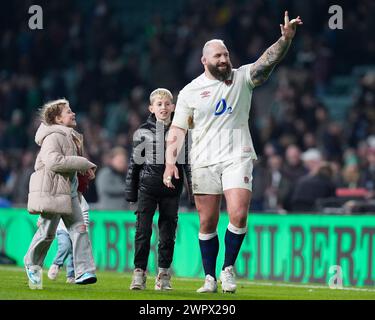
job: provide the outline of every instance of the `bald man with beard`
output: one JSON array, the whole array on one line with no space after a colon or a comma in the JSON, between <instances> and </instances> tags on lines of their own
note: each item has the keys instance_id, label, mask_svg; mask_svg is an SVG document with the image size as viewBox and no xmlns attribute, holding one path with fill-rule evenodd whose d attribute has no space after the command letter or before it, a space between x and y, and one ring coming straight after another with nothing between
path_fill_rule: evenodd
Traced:
<instances>
[{"instance_id":1,"label":"bald man with beard","mask_svg":"<svg viewBox=\"0 0 375 320\"><path fill-rule=\"evenodd\" d=\"M232 68L229 51L221 39L211 39L203 47L201 61L204 67L204 72L181 90L177 101L175 113L167 141L166 160L166 167L163 178L165 186L174 189L174 182L179 179L176 161L183 144L187 129L191 130L192 143L190 157L194 198L200 220L199 241L204 271L206 275L204 285L196 291L202 293L217 292L216 263L219 247L217 228L221 198L224 193L229 217L229 223L225 236L225 257L220 277L223 292L235 292L237 287L233 267L247 230L247 217L252 191L252 178L253 162L256 157L248 125L249 114L253 89L265 82L274 68L286 54L296 31L296 26L303 23L299 17L290 21L287 11L285 12L284 25L280 25L282 36L254 63L241 66L237 69Z\"/></svg>"}]
</instances>

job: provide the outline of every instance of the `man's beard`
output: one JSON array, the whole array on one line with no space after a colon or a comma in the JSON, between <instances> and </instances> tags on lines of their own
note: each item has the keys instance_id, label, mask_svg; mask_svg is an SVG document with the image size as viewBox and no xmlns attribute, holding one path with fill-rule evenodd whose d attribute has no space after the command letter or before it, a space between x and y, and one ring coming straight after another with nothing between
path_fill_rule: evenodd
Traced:
<instances>
[{"instance_id":1,"label":"man's beard","mask_svg":"<svg viewBox=\"0 0 375 320\"><path fill-rule=\"evenodd\" d=\"M219 65L207 64L207 67L209 71L212 75L213 76L220 81L224 81L228 79L231 74L232 70L232 66L230 62L227 63ZM220 71L219 66L223 66L224 64L226 67L225 69L221 70Z\"/></svg>"}]
</instances>

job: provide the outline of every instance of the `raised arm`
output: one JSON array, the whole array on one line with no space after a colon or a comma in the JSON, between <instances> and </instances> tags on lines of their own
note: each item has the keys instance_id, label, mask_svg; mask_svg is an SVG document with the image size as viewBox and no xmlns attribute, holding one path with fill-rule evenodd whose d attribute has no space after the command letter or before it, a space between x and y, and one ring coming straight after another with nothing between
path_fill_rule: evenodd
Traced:
<instances>
[{"instance_id":1,"label":"raised arm","mask_svg":"<svg viewBox=\"0 0 375 320\"><path fill-rule=\"evenodd\" d=\"M290 46L292 40L296 32L296 26L303 24L303 23L299 16L295 19L289 20L288 12L285 11L284 21L284 25L280 24L281 32L282 36L271 46L267 49L257 61L251 66L250 73L251 79L254 85L258 86L262 84L266 81L276 65L281 61L286 54Z\"/></svg>"}]
</instances>

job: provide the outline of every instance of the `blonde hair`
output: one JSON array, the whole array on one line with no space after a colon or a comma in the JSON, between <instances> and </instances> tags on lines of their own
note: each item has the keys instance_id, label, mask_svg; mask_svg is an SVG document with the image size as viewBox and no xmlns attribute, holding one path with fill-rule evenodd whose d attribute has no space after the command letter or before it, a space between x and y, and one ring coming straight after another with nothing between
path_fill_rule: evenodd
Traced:
<instances>
[{"instance_id":1,"label":"blonde hair","mask_svg":"<svg viewBox=\"0 0 375 320\"><path fill-rule=\"evenodd\" d=\"M158 88L151 92L149 99L150 99L150 104L152 104L156 96L158 96L162 98L167 98L171 99L171 101L173 100L173 96L171 92L167 89L163 88Z\"/></svg>"},{"instance_id":2,"label":"blonde hair","mask_svg":"<svg viewBox=\"0 0 375 320\"><path fill-rule=\"evenodd\" d=\"M39 111L39 115L40 119L43 123L47 125L51 125L56 124L56 117L60 115L61 115L62 111L65 106L69 106L69 101L64 98L62 98L45 103L41 109Z\"/></svg>"}]
</instances>

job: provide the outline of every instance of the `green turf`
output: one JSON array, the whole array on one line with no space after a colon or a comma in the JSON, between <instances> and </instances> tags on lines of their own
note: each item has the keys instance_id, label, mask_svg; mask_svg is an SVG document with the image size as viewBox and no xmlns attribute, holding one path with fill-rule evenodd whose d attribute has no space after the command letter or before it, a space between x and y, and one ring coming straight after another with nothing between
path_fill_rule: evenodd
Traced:
<instances>
[{"instance_id":1,"label":"green turf","mask_svg":"<svg viewBox=\"0 0 375 320\"><path fill-rule=\"evenodd\" d=\"M44 269L43 290L29 290L26 275L22 268L0 266L0 300L24 300L28 299L47 300L74 300L78 299L93 300L98 299L103 300L107 299L116 300L143 300L147 299L156 300L195 300L199 299L216 300L230 300L234 299L245 300L258 300L262 299L273 300L297 300L318 299L322 300L339 299L375 299L375 289L371 288L357 290L335 290L323 287L313 286L301 286L294 284L290 284L263 282L239 281L236 294L224 294L220 292L215 294L198 294L194 291L203 283L203 279L186 279L176 278L172 279L173 290L168 292L157 292L153 289L154 277L149 277L147 282L148 288L143 291L133 291L129 290L131 275L126 273L104 272L97 272L98 280L97 284L82 286L65 283L65 271L61 272L57 281L52 281L47 278L47 271Z\"/></svg>"}]
</instances>

